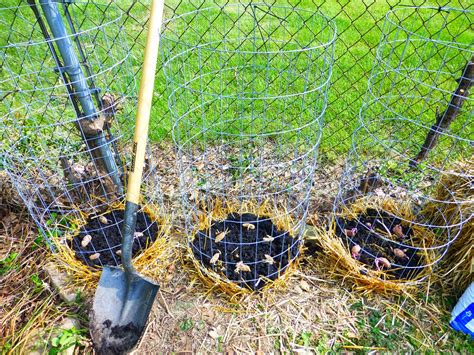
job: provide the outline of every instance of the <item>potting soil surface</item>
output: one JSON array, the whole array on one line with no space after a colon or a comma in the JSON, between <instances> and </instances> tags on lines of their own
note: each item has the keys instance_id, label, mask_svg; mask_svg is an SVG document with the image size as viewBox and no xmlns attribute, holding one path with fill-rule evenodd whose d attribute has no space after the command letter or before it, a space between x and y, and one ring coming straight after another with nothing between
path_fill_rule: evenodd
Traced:
<instances>
[{"instance_id":1,"label":"potting soil surface","mask_svg":"<svg viewBox=\"0 0 474 355\"><path fill-rule=\"evenodd\" d=\"M193 255L207 267L225 276L230 280L237 282L241 286L257 290L263 287L268 280L274 280L285 271L290 261L298 255L301 242L285 231L279 230L272 222L269 217L264 216L258 217L251 213L237 214L228 214L226 219L222 221L213 221L210 230L202 230L198 232L192 243ZM222 236L222 232L226 232L221 241L215 240L218 235ZM238 262L244 263L244 269L238 270ZM216 263L211 263L211 259L219 254ZM245 271L246 267L250 267L250 271Z\"/></svg>"},{"instance_id":2,"label":"potting soil surface","mask_svg":"<svg viewBox=\"0 0 474 355\"><path fill-rule=\"evenodd\" d=\"M123 226L124 210L114 210L100 217L89 218L88 223L81 228L78 234L69 242L69 246L74 250L77 258L89 266L111 265L115 266L121 264L121 257L117 251L121 250L122 230ZM151 245L154 241L158 231L158 226L156 222L152 222L149 216L143 212L138 212L132 250L132 256ZM84 248L81 244L87 234L91 236L91 240ZM93 255L99 253L98 258L90 257ZM106 219L108 223L104 223Z\"/></svg>"},{"instance_id":3,"label":"potting soil surface","mask_svg":"<svg viewBox=\"0 0 474 355\"><path fill-rule=\"evenodd\" d=\"M397 242L403 244L408 245L412 244L413 231L407 224L383 211L378 211L369 207L365 212L360 214L355 220L351 220L342 218L338 218L336 222L336 234L345 242L348 247L350 253L353 246L358 244L361 248L358 260L375 270L375 257L384 257L393 265L388 269L383 270L398 279L413 279L422 269L416 267L423 264L423 259L414 248L401 247ZM381 239L377 234L387 235L387 228L391 233L396 225L402 226L404 237L398 237L393 233L391 234L394 241ZM357 231L354 236L348 237L344 230L350 230L357 227ZM404 252L405 256L401 257L395 255L394 249L400 249ZM396 266L392 264L401 265Z\"/></svg>"}]
</instances>

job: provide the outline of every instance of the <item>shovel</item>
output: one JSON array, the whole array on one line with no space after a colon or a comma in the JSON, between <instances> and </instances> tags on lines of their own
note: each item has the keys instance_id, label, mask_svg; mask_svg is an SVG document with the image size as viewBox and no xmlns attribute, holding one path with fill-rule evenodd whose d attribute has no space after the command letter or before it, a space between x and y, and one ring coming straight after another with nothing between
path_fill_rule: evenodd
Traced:
<instances>
[{"instance_id":1,"label":"shovel","mask_svg":"<svg viewBox=\"0 0 474 355\"><path fill-rule=\"evenodd\" d=\"M150 114L159 44L159 38L164 2L163 0L153 0L151 9L143 69L138 101L138 108L134 138L132 166L129 174L126 198L121 256L123 268L115 267L104 267L96 290L90 322L90 330L94 346L99 354L122 354L131 351L142 335L158 289L159 285L140 276L133 267L131 262L133 238L136 222L147 139L149 119Z\"/></svg>"}]
</instances>

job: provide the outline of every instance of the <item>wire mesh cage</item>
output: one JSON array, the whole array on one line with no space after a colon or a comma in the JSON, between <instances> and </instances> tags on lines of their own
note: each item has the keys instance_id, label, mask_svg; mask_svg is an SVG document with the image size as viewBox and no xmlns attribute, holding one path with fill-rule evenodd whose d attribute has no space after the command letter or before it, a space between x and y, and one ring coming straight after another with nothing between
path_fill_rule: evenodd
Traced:
<instances>
[{"instance_id":1,"label":"wire mesh cage","mask_svg":"<svg viewBox=\"0 0 474 355\"><path fill-rule=\"evenodd\" d=\"M468 95L474 75L473 51L472 12L449 8L406 7L393 9L386 16L382 38L376 54L376 62L370 78L365 102L360 111L360 124L353 136L353 145L348 157L335 204L335 218L334 231L347 245L347 252L374 271L388 280L421 280L430 274L433 266L439 262L472 215L463 215L464 205L473 203L472 194L458 195L448 180L461 179L472 185L472 168L469 163L458 165L457 161L469 161L473 154L474 136L472 121L474 99Z\"/></svg>"},{"instance_id":2,"label":"wire mesh cage","mask_svg":"<svg viewBox=\"0 0 474 355\"><path fill-rule=\"evenodd\" d=\"M90 266L117 265L121 263L120 255L125 179L130 155L136 104L136 88L135 71L123 30L123 13L114 5L97 2L58 2L46 0L39 2L0 9L0 24L5 30L0 35L0 82L2 103L0 107L3 165L45 238L51 246L66 246L73 250L77 259ZM163 235L165 227L161 211L144 200L139 214L133 250L134 254L150 246ZM159 188L153 178L148 176L144 185L149 199L159 199Z\"/></svg>"},{"instance_id":3,"label":"wire mesh cage","mask_svg":"<svg viewBox=\"0 0 474 355\"><path fill-rule=\"evenodd\" d=\"M332 65L336 26L319 13L302 9L258 4L243 4L201 9L172 19L167 22L162 42L165 74L170 88L169 105L173 121L173 138L178 151L186 231L191 251L198 268L215 282L227 285L233 290L262 288L269 280L275 280L289 268L300 252L310 189L312 185Z\"/></svg>"}]
</instances>

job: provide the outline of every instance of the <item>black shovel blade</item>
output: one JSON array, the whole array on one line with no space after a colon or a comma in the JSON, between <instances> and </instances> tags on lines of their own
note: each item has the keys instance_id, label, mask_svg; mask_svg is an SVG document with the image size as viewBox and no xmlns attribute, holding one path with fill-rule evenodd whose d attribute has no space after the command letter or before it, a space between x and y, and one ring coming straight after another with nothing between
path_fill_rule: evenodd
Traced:
<instances>
[{"instance_id":1,"label":"black shovel blade","mask_svg":"<svg viewBox=\"0 0 474 355\"><path fill-rule=\"evenodd\" d=\"M95 349L100 354L123 354L132 350L139 340L143 332L159 286L136 275L127 273L119 268L111 267L104 267L99 282L95 295L92 312L90 319L90 330Z\"/></svg>"}]
</instances>

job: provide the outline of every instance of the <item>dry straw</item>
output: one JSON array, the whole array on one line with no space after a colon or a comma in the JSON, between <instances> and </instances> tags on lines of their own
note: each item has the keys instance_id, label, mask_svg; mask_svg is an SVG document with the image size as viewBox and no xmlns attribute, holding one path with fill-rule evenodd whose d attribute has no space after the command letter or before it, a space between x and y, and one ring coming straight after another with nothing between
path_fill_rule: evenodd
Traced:
<instances>
[{"instance_id":1,"label":"dry straw","mask_svg":"<svg viewBox=\"0 0 474 355\"><path fill-rule=\"evenodd\" d=\"M442 175L433 195L433 199L439 201L443 201L443 203L432 203L426 207L425 212L430 214L439 219L438 223L442 223L441 219L443 218L450 221L457 229L457 225L462 225L461 231L456 239L450 247L442 266L443 274L442 278L444 282L448 282L460 292L467 288L470 283L474 282L474 196L473 192L474 182L474 156L469 159L464 161L455 162L451 170Z\"/></svg>"}]
</instances>

